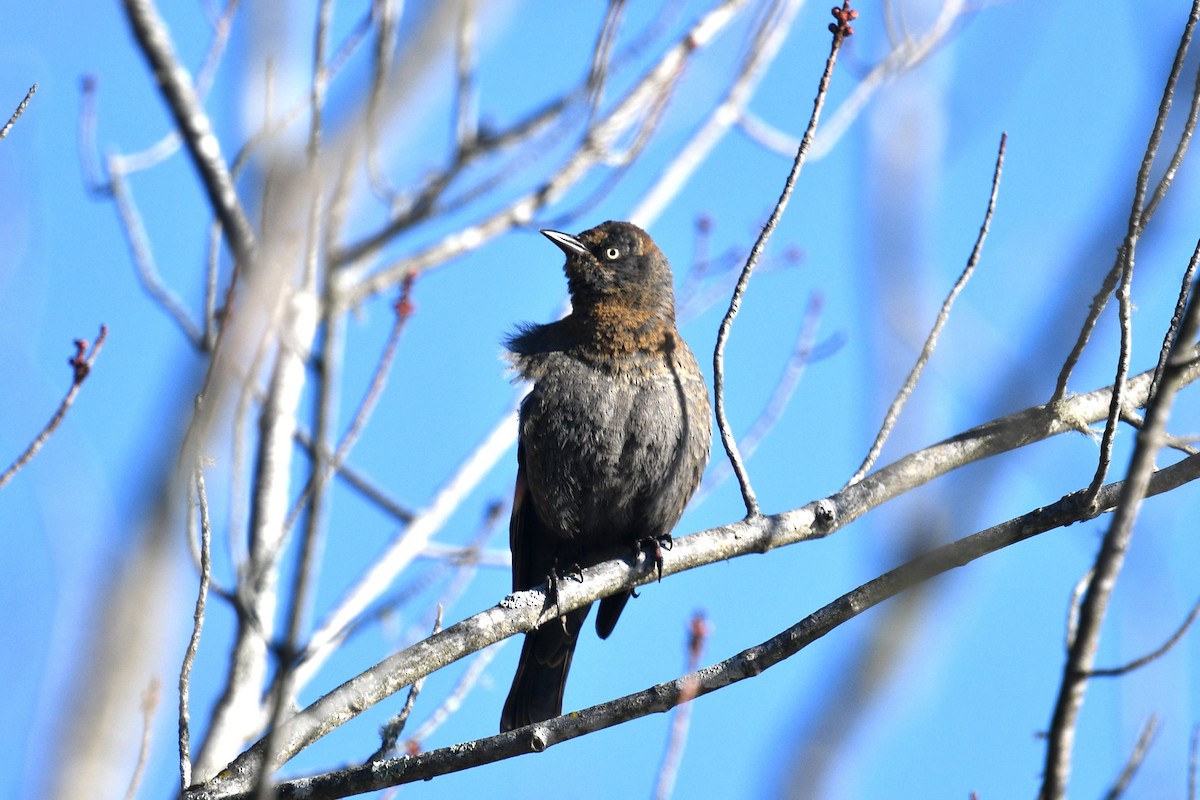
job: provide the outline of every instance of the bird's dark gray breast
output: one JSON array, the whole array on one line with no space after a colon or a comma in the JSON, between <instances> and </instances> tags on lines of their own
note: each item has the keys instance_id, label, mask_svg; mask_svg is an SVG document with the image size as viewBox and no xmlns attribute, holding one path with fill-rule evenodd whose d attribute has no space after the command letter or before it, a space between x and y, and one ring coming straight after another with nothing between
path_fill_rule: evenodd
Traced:
<instances>
[{"instance_id":1,"label":"bird's dark gray breast","mask_svg":"<svg viewBox=\"0 0 1200 800\"><path fill-rule=\"evenodd\" d=\"M520 368L536 381L521 410L521 444L530 495L539 516L551 532L579 545L615 545L670 533L699 482L708 457L711 432L707 392L690 351L680 341L680 347L620 366L617 371L598 367L560 351L524 358Z\"/></svg>"}]
</instances>

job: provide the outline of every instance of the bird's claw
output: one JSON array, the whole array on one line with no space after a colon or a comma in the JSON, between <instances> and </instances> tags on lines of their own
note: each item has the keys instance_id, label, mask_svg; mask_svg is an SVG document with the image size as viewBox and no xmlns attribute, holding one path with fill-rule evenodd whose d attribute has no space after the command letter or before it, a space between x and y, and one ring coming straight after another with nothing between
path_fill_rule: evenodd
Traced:
<instances>
[{"instance_id":1,"label":"bird's claw","mask_svg":"<svg viewBox=\"0 0 1200 800\"><path fill-rule=\"evenodd\" d=\"M638 540L635 546L639 555L644 548L648 550L654 561L657 572L657 580L661 582L664 557L662 552L671 550L673 546L673 540L670 534L654 537L648 537Z\"/></svg>"},{"instance_id":2,"label":"bird's claw","mask_svg":"<svg viewBox=\"0 0 1200 800\"><path fill-rule=\"evenodd\" d=\"M573 579L581 583L583 582L582 569L578 563L573 563L562 571L556 566L551 569L546 579L548 591L548 601L554 605L561 624L566 633L566 619L559 604L560 596L559 584L564 577Z\"/></svg>"}]
</instances>

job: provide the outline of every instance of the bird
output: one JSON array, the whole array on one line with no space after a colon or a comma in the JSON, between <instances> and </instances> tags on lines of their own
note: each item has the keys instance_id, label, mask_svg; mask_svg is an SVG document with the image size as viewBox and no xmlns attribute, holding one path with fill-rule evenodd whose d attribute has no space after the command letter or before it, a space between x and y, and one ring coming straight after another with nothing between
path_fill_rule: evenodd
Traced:
<instances>
[{"instance_id":1,"label":"bird","mask_svg":"<svg viewBox=\"0 0 1200 800\"><path fill-rule=\"evenodd\" d=\"M575 572L618 554L621 547L640 548L650 542L666 545L706 467L711 447L711 412L704 375L676 327L673 277L667 258L646 231L629 222L608 221L575 236L548 229L540 232L563 251L571 306L570 314L550 324L524 324L506 340L509 361L521 379L533 384L519 411L518 465L509 530L514 593L549 581L553 592L562 569ZM561 715L566 678L590 604L526 633L516 674L502 711L500 729L505 732ZM595 629L601 638L608 638L632 592L627 590L600 600Z\"/></svg>"}]
</instances>

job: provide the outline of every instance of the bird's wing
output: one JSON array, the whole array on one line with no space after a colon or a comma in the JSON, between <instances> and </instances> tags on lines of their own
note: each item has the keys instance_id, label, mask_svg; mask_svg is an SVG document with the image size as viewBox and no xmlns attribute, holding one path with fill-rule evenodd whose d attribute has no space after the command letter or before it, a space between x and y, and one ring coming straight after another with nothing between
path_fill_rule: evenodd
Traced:
<instances>
[{"instance_id":1,"label":"bird's wing","mask_svg":"<svg viewBox=\"0 0 1200 800\"><path fill-rule=\"evenodd\" d=\"M533 576L529 572L526 561L531 550L537 547L535 543L528 541L530 537L526 533L527 517L536 516L529 493L525 470L524 447L518 442L518 467L514 490L510 521L510 548L512 560L513 592L532 587L530 580Z\"/></svg>"}]
</instances>

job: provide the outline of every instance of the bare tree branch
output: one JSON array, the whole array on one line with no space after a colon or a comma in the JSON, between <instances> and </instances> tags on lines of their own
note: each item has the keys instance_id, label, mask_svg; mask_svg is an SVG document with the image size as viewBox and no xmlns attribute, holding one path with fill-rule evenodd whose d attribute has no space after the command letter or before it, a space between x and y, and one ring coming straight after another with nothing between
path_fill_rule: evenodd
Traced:
<instances>
[{"instance_id":1,"label":"bare tree branch","mask_svg":"<svg viewBox=\"0 0 1200 800\"><path fill-rule=\"evenodd\" d=\"M201 103L207 97L225 53L232 27L233 19L241 0L229 0L223 10L212 18L213 36L197 74L195 85L196 94ZM156 142L138 152L111 156L123 175L129 175L152 168L161 163L178 151L181 141L179 129L174 126Z\"/></svg>"},{"instance_id":2,"label":"bare tree branch","mask_svg":"<svg viewBox=\"0 0 1200 800\"><path fill-rule=\"evenodd\" d=\"M774 389L757 417L741 437L740 447L747 457L752 455L777 423L790 402L808 365L813 357L816 333L822 312L824 297L814 293L809 299L791 354ZM690 502L694 505L698 505L733 473L729 462L720 462L707 471L697 492Z\"/></svg>"},{"instance_id":3,"label":"bare tree branch","mask_svg":"<svg viewBox=\"0 0 1200 800\"><path fill-rule=\"evenodd\" d=\"M875 463L903 408L919 380L936 346L942 329L947 321L954 302L974 273L988 232L994 211L1003 167L1007 134L1002 134L995 164L990 194L983 222L967 264L944 301L916 362L886 413L879 432L862 464L848 482L847 486L855 484L862 479Z\"/></svg>"},{"instance_id":4,"label":"bare tree branch","mask_svg":"<svg viewBox=\"0 0 1200 800\"><path fill-rule=\"evenodd\" d=\"M1175 88L1182 70L1185 56L1197 22L1197 7L1194 3L1182 34L1163 92L1158 111L1138 175L1135 199L1145 197L1145 186L1169 113ZM1069 379L1090 338L1096 324L1121 276L1126 253L1124 246L1118 252L1116 260L1090 304L1088 314L1072 349L1065 360L1057 380L1051 403L1065 396ZM1200 111L1200 68L1198 68L1189 113L1170 163L1159 181L1149 203L1140 206L1136 201L1130 217L1134 241L1140 236L1170 186L1190 142Z\"/></svg>"},{"instance_id":5,"label":"bare tree branch","mask_svg":"<svg viewBox=\"0 0 1200 800\"><path fill-rule=\"evenodd\" d=\"M1183 637L1200 612L1200 600L1191 609L1184 621L1164 644L1152 652L1119 667L1096 669L1090 670L1089 677L1117 677L1139 669L1163 656L1173 648Z\"/></svg>"},{"instance_id":6,"label":"bare tree branch","mask_svg":"<svg viewBox=\"0 0 1200 800\"><path fill-rule=\"evenodd\" d=\"M629 215L630 221L647 228L677 195L735 122L744 112L768 67L773 62L789 32L793 21L803 2L799 0L777 0L765 11L737 74L718 105L664 170L659 178ZM792 157L798 151L800 142L795 142L786 154Z\"/></svg>"},{"instance_id":7,"label":"bare tree branch","mask_svg":"<svg viewBox=\"0 0 1200 800\"><path fill-rule=\"evenodd\" d=\"M719 327L713 357L714 379L714 409L721 440L740 487L748 518L760 516L758 502L729 424L725 408L724 379L724 354L732 324L738 313L752 273L787 205L815 133L840 48L845 38L854 32L848 22L857 16L857 12L851 11L848 2L844 2L841 8L835 7L832 12L837 22L830 25L832 38L830 50L814 101L813 111L781 193L769 218L752 248L734 289L728 309Z\"/></svg>"},{"instance_id":8,"label":"bare tree branch","mask_svg":"<svg viewBox=\"0 0 1200 800\"><path fill-rule=\"evenodd\" d=\"M123 4L134 35L153 72L204 186L215 214L221 223L235 260L245 264L256 250L256 237L241 205L217 138L198 98L190 75L176 57L170 35L152 0L123 0Z\"/></svg>"},{"instance_id":9,"label":"bare tree branch","mask_svg":"<svg viewBox=\"0 0 1200 800\"><path fill-rule=\"evenodd\" d=\"M359 438L383 391L405 326L413 311L411 296L414 279L408 278L402 283L400 296L393 306L395 317L391 331L372 376L368 389L359 403L348 428L339 441L335 450L323 463L324 472L319 479L323 482L327 481L333 473L342 471L343 464ZM289 513L286 527L291 529L310 496L317 478L315 473L309 480ZM310 447L310 454L316 459L315 451ZM410 522L413 516L409 512L406 522ZM307 436L303 441L311 443ZM301 440L298 432L297 441Z\"/></svg>"},{"instance_id":10,"label":"bare tree branch","mask_svg":"<svg viewBox=\"0 0 1200 800\"><path fill-rule=\"evenodd\" d=\"M1080 608L1078 633L1069 650L1051 722L1042 781L1042 800L1061 800L1066 794L1075 735L1075 727L1099 644L1101 626L1127 551L1146 485L1165 437L1165 430L1176 392L1180 389L1184 362L1194 354L1196 333L1200 328L1200 299L1194 283L1191 297L1153 393L1146 405L1146 424L1138 431L1120 505L1096 557L1095 572ZM1148 164L1154 156L1178 71L1200 17L1200 0L1193 3L1163 100L1139 176L1126 241L1122 247L1123 288L1127 295L1129 271L1133 269L1133 250L1138 239L1140 214L1148 180ZM1104 441L1110 446L1120 414L1124 385L1112 393ZM1103 476L1108 465L1108 452L1103 451L1096 479ZM1128 351L1124 346L1116 374L1121 375L1128 363ZM1123 326L1122 339L1127 341L1127 326ZM1097 484L1094 478L1089 491L1096 492Z\"/></svg>"},{"instance_id":11,"label":"bare tree branch","mask_svg":"<svg viewBox=\"0 0 1200 800\"><path fill-rule=\"evenodd\" d=\"M125 800L132 800L136 797L149 757L152 738L151 733L154 714L160 700L161 681L155 676L150 682L143 694L141 706L142 716L142 733L137 761L125 795Z\"/></svg>"},{"instance_id":12,"label":"bare tree branch","mask_svg":"<svg viewBox=\"0 0 1200 800\"><path fill-rule=\"evenodd\" d=\"M432 501L372 564L325 616L310 638L302 663L297 671L298 685L303 685L332 653L332 649L362 612L383 593L397 574L422 552L434 533L441 528L464 496L474 489L495 463L515 443L517 432L515 405L493 428L482 443L459 467L435 495Z\"/></svg>"},{"instance_id":13,"label":"bare tree branch","mask_svg":"<svg viewBox=\"0 0 1200 800\"><path fill-rule=\"evenodd\" d=\"M678 705L675 709L666 748L655 785L654 800L668 800L673 793L687 739L692 707L690 701L695 695L695 682L685 677ZM699 667L703 650L710 633L710 627L702 610L693 614L688 626L685 666L686 673L694 673Z\"/></svg>"},{"instance_id":14,"label":"bare tree branch","mask_svg":"<svg viewBox=\"0 0 1200 800\"><path fill-rule=\"evenodd\" d=\"M199 347L203 345L202 333L179 298L166 286L158 271L141 215L129 189L123 172L115 159L111 157L106 160L108 179L107 185L112 197L139 281L144 289L161 309L173 320L193 346Z\"/></svg>"},{"instance_id":15,"label":"bare tree branch","mask_svg":"<svg viewBox=\"0 0 1200 800\"><path fill-rule=\"evenodd\" d=\"M895 3L885 3L882 18L889 26L892 49L884 59L853 87L847 97L831 112L827 124L813 143L812 156L816 160L828 154L866 107L872 97L891 81L920 65L948 39L968 7L966 0L942 0L937 16L926 31L916 38L907 33L893 30L892 22L897 10L903 15L903 5Z\"/></svg>"},{"instance_id":16,"label":"bare tree branch","mask_svg":"<svg viewBox=\"0 0 1200 800\"><path fill-rule=\"evenodd\" d=\"M90 373L93 364L107 336L107 326L101 325L99 334L89 350L87 340L75 340L76 353L68 362L73 370L73 378L71 386L51 418L26 449L0 476L0 488L4 487L18 471L28 464L58 427L73 403L83 383Z\"/></svg>"},{"instance_id":17,"label":"bare tree branch","mask_svg":"<svg viewBox=\"0 0 1200 800\"><path fill-rule=\"evenodd\" d=\"M649 689L509 732L414 755L279 783L279 797L336 798L429 778L528 753L540 752L557 743L677 706L691 685L696 698L758 674L788 658L837 627L887 599L937 575L1044 532L1076 522L1085 511L1079 491L1045 507L971 535L915 558L843 595L771 639L712 666ZM245 775L253 774L255 747L229 767L226 778L186 793L185 800L226 800L243 797ZM752 519L677 540L668 563L675 569L678 548L723 535L767 537L784 532L770 529L771 517ZM1148 489L1156 494L1200 477L1200 457L1191 457L1155 473ZM486 646L485 619L498 627L494 634L512 635L517 632L499 618L515 609L498 606L450 628L440 636L453 636L457 628L474 624L475 645ZM1103 508L1112 508L1124 488L1118 483L1106 486L1100 495ZM576 588L558 598L563 611L582 605ZM608 562L585 572L584 586L600 582L600 571L621 562ZM633 571L624 564L627 575L636 572L644 582L656 578L654 564L645 564ZM539 615L548 622L561 611L553 604ZM403 652L380 664L394 671ZM432 637L409 651L427 648L437 637ZM353 687L361 702L364 684ZM527 618L537 613L532 609L523 609ZM804 508L781 516L796 517ZM319 702L300 714L312 713Z\"/></svg>"},{"instance_id":18,"label":"bare tree branch","mask_svg":"<svg viewBox=\"0 0 1200 800\"><path fill-rule=\"evenodd\" d=\"M186 789L192 782L192 767L190 747L190 717L189 700L191 673L204 623L208 590L211 577L211 530L207 494L202 466L198 465L195 471L196 511L199 516L199 529L200 579L193 615L193 627L181 667L178 687L179 697L178 739L181 791ZM189 514L189 523L194 524L197 515Z\"/></svg>"},{"instance_id":19,"label":"bare tree branch","mask_svg":"<svg viewBox=\"0 0 1200 800\"><path fill-rule=\"evenodd\" d=\"M1152 715L1144 727L1129 758L1117 779L1105 796L1106 800L1118 800L1124 794L1148 752L1158 725L1157 717Z\"/></svg>"},{"instance_id":20,"label":"bare tree branch","mask_svg":"<svg viewBox=\"0 0 1200 800\"><path fill-rule=\"evenodd\" d=\"M615 107L592 125L584 143L549 179L489 217L445 237L440 241L418 252L402 258L357 281L352 274L347 274L346 304L352 307L395 284L407 274L416 274L477 248L496 236L518 225L529 223L537 212L560 197L608 155L609 149L674 85L688 61L729 24L746 0L725 0L705 15L651 67ZM353 246L336 258L343 263L364 258L397 233L399 228L393 223L362 245Z\"/></svg>"},{"instance_id":21,"label":"bare tree branch","mask_svg":"<svg viewBox=\"0 0 1200 800\"><path fill-rule=\"evenodd\" d=\"M0 140L6 137L19 117L24 113L32 97L38 88L38 84L34 83L27 92L25 96L4 126L0 130Z\"/></svg>"},{"instance_id":22,"label":"bare tree branch","mask_svg":"<svg viewBox=\"0 0 1200 800\"><path fill-rule=\"evenodd\" d=\"M1200 751L1200 725L1194 725L1192 731L1191 739L1189 749L1188 770L1187 772L1188 800L1196 800L1197 796L1197 776L1198 754Z\"/></svg>"},{"instance_id":23,"label":"bare tree branch","mask_svg":"<svg viewBox=\"0 0 1200 800\"><path fill-rule=\"evenodd\" d=\"M1159 359L1155 370L1156 376L1155 382L1151 387L1151 395L1155 394L1157 390L1158 377L1163 373L1175 343L1178 339L1179 329L1183 321L1189 296L1190 296L1195 278L1198 263L1200 263L1200 248L1195 249L1183 274L1175 308L1167 328L1160 351ZM1200 97L1199 91L1196 97Z\"/></svg>"},{"instance_id":24,"label":"bare tree branch","mask_svg":"<svg viewBox=\"0 0 1200 800\"><path fill-rule=\"evenodd\" d=\"M424 684L425 678L420 678L411 685L404 704L400 712L386 723L381 730L381 743L379 748L367 761L374 761L381 760L393 754L400 736L413 709ZM442 630L443 612L442 606L438 603L433 629L434 635Z\"/></svg>"},{"instance_id":25,"label":"bare tree branch","mask_svg":"<svg viewBox=\"0 0 1200 800\"><path fill-rule=\"evenodd\" d=\"M268 755L274 751L278 726L293 703L295 691L294 674L317 575L329 498L325 490L331 471L326 466L327 445L334 423L342 362L344 312L331 281L323 281L319 275L326 251L325 226L336 224L323 214L325 182L317 161L321 155L325 101L329 76L327 55L334 0L320 0L316 14L310 89L310 120L306 153L308 170L313 179L309 194L304 263L299 296L322 297L319 325L323 325L324 340L316 382L313 430L314 448L307 491L307 513L298 548L290 589L287 593L283 638L277 649L277 676L268 697L269 723L265 740ZM259 800L272 800L272 776L264 770L256 777ZM266 545L280 548L289 537L287 518L281 531L267 533L278 535ZM273 570L278 561L278 553L263 552L260 568ZM298 325L305 346L315 331L306 322ZM285 347L278 357L291 361L299 354ZM290 435L294 437L296 422L292 419ZM290 424L281 420L281 429Z\"/></svg>"},{"instance_id":26,"label":"bare tree branch","mask_svg":"<svg viewBox=\"0 0 1200 800\"><path fill-rule=\"evenodd\" d=\"M867 476L863 481L831 496L781 514L757 517L677 539L672 550L665 552L660 571L663 576L741 555L764 552L796 542L828 536L879 505L962 465L1074 429L1048 406L1036 406L978 427L911 454ZM366 708L425 675L504 638L551 622L562 614L626 588L654 581L658 574L654 563L631 564L615 559L582 571L583 582L561 581L555 602L548 604L545 587L512 594L496 606L463 621L378 663L284 722L279 733L282 744L271 770ZM219 797L257 774L263 758L262 741L238 757L223 773L228 777L209 786L215 792L198 797ZM1110 387L1064 400L1071 418L1102 419L1112 394ZM1088 517L1073 494L1050 508L1031 513L1032 520L1053 519L1063 525L1064 509L1074 509L1071 522ZM1160 491L1165 491L1169 480L1184 482L1200 472L1200 457L1192 457L1159 473ZM1144 399L1153 374L1144 372L1129 383L1128 397ZM1189 381L1200 377L1200 363L1192 361L1186 369Z\"/></svg>"}]
</instances>

